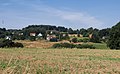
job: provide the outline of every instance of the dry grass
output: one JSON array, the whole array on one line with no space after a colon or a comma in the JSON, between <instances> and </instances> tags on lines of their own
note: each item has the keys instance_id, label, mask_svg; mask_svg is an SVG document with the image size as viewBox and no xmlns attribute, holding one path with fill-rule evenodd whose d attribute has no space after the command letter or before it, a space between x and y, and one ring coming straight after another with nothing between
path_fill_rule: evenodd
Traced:
<instances>
[{"instance_id":1,"label":"dry grass","mask_svg":"<svg viewBox=\"0 0 120 74\"><path fill-rule=\"evenodd\" d=\"M52 47L53 43L54 44L58 42L49 42L44 40L36 41L31 41L27 40L29 41L25 40L19 40L15 42L20 42L21 43L27 48L48 48Z\"/></svg>"},{"instance_id":2,"label":"dry grass","mask_svg":"<svg viewBox=\"0 0 120 74\"><path fill-rule=\"evenodd\" d=\"M22 48L24 49L18 48L20 49L15 48L11 49L0 49L0 74L120 74L120 51L118 50L100 50L82 49L50 49L32 48Z\"/></svg>"}]
</instances>

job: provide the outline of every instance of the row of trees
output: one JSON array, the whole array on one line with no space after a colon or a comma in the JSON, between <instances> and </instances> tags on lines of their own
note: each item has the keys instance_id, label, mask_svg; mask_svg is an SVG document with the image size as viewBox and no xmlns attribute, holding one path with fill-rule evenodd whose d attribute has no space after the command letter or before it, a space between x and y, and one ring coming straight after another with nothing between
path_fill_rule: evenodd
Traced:
<instances>
[{"instance_id":1,"label":"row of trees","mask_svg":"<svg viewBox=\"0 0 120 74\"><path fill-rule=\"evenodd\" d=\"M102 41L107 42L108 46L112 49L119 49L120 47L120 21L119 23L111 28L108 28L100 30L96 28L95 29L91 27L87 29L82 28L82 29L73 30L72 28L67 28L59 26L57 27L58 26L44 25L31 25L20 30L16 29L8 29L8 30L4 28L0 28L0 39L3 38L7 37L5 36L10 36L12 40L23 40L33 38L30 35L30 33L36 33L37 36L40 32L41 33L43 38L46 39L47 33L52 30L53 32L53 30L57 32L54 33L59 36L59 35L63 35L59 33L74 34L83 35L83 37L88 37L91 33L92 35L92 37L91 42L95 42L96 43ZM62 38L66 39L65 37ZM65 36L68 37L68 36L69 35ZM117 47L115 46L116 44L117 46Z\"/></svg>"},{"instance_id":2,"label":"row of trees","mask_svg":"<svg viewBox=\"0 0 120 74\"><path fill-rule=\"evenodd\" d=\"M74 30L71 28L68 29L68 28L57 26L59 27L47 25L31 25L27 27L26 27L21 30L15 30L11 29L7 30L4 28L0 28L0 38L4 38L6 36L12 36L13 41L15 39L19 39L17 40L22 39L20 40L28 39L30 35L31 31L32 33L35 32L37 34L42 33L43 37L46 38L46 32L49 30L53 30L61 32L65 32L69 34L81 34L84 36L82 37L87 37L91 34L93 34L97 36L99 36L99 38L102 38L103 36L107 36L105 37L109 36L109 34L110 28L100 30L95 28L94 30L92 27L91 27L87 29L84 29L84 28L77 30L79 29L75 30ZM17 36L21 33L23 33L23 37L21 34L21 36Z\"/></svg>"}]
</instances>

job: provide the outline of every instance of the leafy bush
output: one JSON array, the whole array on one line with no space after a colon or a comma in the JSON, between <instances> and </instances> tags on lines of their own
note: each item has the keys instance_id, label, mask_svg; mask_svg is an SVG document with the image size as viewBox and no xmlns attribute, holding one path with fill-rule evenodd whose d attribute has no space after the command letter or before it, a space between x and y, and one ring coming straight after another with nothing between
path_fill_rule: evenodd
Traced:
<instances>
[{"instance_id":1,"label":"leafy bush","mask_svg":"<svg viewBox=\"0 0 120 74\"><path fill-rule=\"evenodd\" d=\"M77 38L73 38L71 41L75 43L79 42L78 41Z\"/></svg>"},{"instance_id":2,"label":"leafy bush","mask_svg":"<svg viewBox=\"0 0 120 74\"><path fill-rule=\"evenodd\" d=\"M24 47L22 43L19 43L17 42L13 44L13 47L19 47L23 48Z\"/></svg>"},{"instance_id":3,"label":"leafy bush","mask_svg":"<svg viewBox=\"0 0 120 74\"><path fill-rule=\"evenodd\" d=\"M55 44L51 47L54 48L81 48L79 49L85 48L94 49L96 48L92 45L86 44L76 44L64 43L58 43L56 44Z\"/></svg>"},{"instance_id":4,"label":"leafy bush","mask_svg":"<svg viewBox=\"0 0 120 74\"><path fill-rule=\"evenodd\" d=\"M96 48L92 45L86 44L80 44L76 45L76 48L87 48L94 49Z\"/></svg>"},{"instance_id":5,"label":"leafy bush","mask_svg":"<svg viewBox=\"0 0 120 74\"><path fill-rule=\"evenodd\" d=\"M58 39L57 38L54 38L50 39L50 42L58 42Z\"/></svg>"},{"instance_id":6,"label":"leafy bush","mask_svg":"<svg viewBox=\"0 0 120 74\"><path fill-rule=\"evenodd\" d=\"M6 47L13 47L11 46L15 43L10 40L1 39L3 40L1 40L0 41L0 47L3 47L1 48Z\"/></svg>"},{"instance_id":7,"label":"leafy bush","mask_svg":"<svg viewBox=\"0 0 120 74\"><path fill-rule=\"evenodd\" d=\"M0 48L2 48L7 47L5 48L14 47L23 47L23 44L21 43L16 43L11 41L13 40L9 40L1 39L0 42Z\"/></svg>"},{"instance_id":8,"label":"leafy bush","mask_svg":"<svg viewBox=\"0 0 120 74\"><path fill-rule=\"evenodd\" d=\"M66 43L59 43L55 44L51 47L56 48L75 48L75 45L74 44Z\"/></svg>"},{"instance_id":9,"label":"leafy bush","mask_svg":"<svg viewBox=\"0 0 120 74\"><path fill-rule=\"evenodd\" d=\"M83 39L78 39L78 42L83 42Z\"/></svg>"},{"instance_id":10,"label":"leafy bush","mask_svg":"<svg viewBox=\"0 0 120 74\"><path fill-rule=\"evenodd\" d=\"M30 38L30 41L35 41L36 39L36 37L34 36L30 36L29 40Z\"/></svg>"},{"instance_id":11,"label":"leafy bush","mask_svg":"<svg viewBox=\"0 0 120 74\"><path fill-rule=\"evenodd\" d=\"M94 33L92 34L92 38L90 38L90 42L99 43L100 43L100 38L98 34Z\"/></svg>"},{"instance_id":12,"label":"leafy bush","mask_svg":"<svg viewBox=\"0 0 120 74\"><path fill-rule=\"evenodd\" d=\"M82 39L78 39L78 42L85 42L85 43L90 41L90 39L88 38L84 38Z\"/></svg>"}]
</instances>

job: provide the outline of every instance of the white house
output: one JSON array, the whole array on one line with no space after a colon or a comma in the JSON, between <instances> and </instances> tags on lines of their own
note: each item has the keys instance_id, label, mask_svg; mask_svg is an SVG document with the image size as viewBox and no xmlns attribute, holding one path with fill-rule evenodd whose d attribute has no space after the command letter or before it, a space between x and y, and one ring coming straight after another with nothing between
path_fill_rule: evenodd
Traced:
<instances>
[{"instance_id":1,"label":"white house","mask_svg":"<svg viewBox=\"0 0 120 74\"><path fill-rule=\"evenodd\" d=\"M10 40L11 40L11 36L6 36L5 39Z\"/></svg>"},{"instance_id":2,"label":"white house","mask_svg":"<svg viewBox=\"0 0 120 74\"><path fill-rule=\"evenodd\" d=\"M36 36L36 33L30 33L30 36Z\"/></svg>"},{"instance_id":3,"label":"white house","mask_svg":"<svg viewBox=\"0 0 120 74\"><path fill-rule=\"evenodd\" d=\"M44 36L40 33L36 36L40 37Z\"/></svg>"}]
</instances>

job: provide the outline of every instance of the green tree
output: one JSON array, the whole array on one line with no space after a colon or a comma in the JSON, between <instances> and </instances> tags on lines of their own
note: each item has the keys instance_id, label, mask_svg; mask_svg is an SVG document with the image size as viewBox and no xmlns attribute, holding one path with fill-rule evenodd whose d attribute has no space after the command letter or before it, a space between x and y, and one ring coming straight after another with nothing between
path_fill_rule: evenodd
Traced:
<instances>
[{"instance_id":1,"label":"green tree","mask_svg":"<svg viewBox=\"0 0 120 74\"><path fill-rule=\"evenodd\" d=\"M81 34L85 37L89 36L87 34L87 30L83 28L81 29L80 30L80 34Z\"/></svg>"},{"instance_id":2,"label":"green tree","mask_svg":"<svg viewBox=\"0 0 120 74\"><path fill-rule=\"evenodd\" d=\"M98 34L98 32L94 32L92 35L92 39L91 37L90 42L99 43L100 43L100 38Z\"/></svg>"},{"instance_id":3,"label":"green tree","mask_svg":"<svg viewBox=\"0 0 120 74\"><path fill-rule=\"evenodd\" d=\"M110 35L109 39L107 43L108 47L110 47L110 49L120 49L120 22L118 23L114 26L112 27L110 31Z\"/></svg>"}]
</instances>

